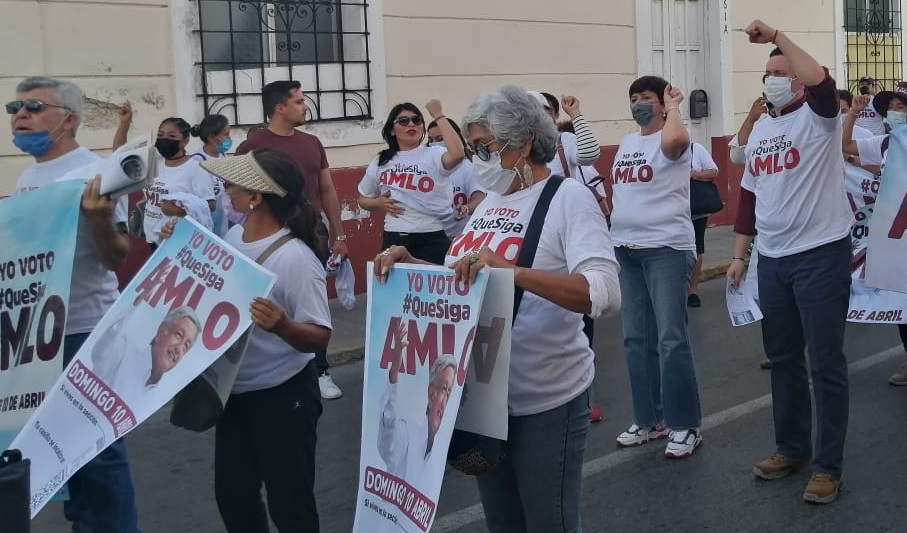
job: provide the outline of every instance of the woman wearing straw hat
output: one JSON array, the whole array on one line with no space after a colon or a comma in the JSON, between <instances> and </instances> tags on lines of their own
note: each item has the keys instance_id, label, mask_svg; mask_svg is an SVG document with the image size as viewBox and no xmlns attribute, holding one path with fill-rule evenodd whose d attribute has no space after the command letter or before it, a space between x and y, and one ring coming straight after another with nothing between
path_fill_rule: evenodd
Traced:
<instances>
[{"instance_id":1,"label":"woman wearing straw hat","mask_svg":"<svg viewBox=\"0 0 907 533\"><path fill-rule=\"evenodd\" d=\"M314 252L316 214L310 202L300 195L304 179L296 162L281 151L262 149L244 155L204 161L202 167L223 180L234 209L247 216L243 225L231 228L223 239L253 260L271 252L260 264L278 276L269 298L256 298L250 306L254 326L232 392L216 430L215 453L215 491L219 510L228 532L268 531L268 514L279 532L320 531L314 495L316 428L322 409L314 359L315 350L326 348L331 332L324 268ZM267 515L261 499L261 484L267 488Z\"/></svg>"}]
</instances>

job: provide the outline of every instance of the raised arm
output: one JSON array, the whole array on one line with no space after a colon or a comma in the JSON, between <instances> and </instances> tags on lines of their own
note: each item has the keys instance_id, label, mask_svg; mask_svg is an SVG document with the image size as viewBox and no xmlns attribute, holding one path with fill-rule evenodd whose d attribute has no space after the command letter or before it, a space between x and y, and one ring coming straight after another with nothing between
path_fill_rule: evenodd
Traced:
<instances>
[{"instance_id":1,"label":"raised arm","mask_svg":"<svg viewBox=\"0 0 907 533\"><path fill-rule=\"evenodd\" d=\"M665 89L664 96L665 114L665 124L662 131L661 146L662 153L669 159L673 161L679 159L690 146L691 142L687 129L682 120L680 105L684 99L683 93L675 87L668 85Z\"/></svg>"},{"instance_id":2,"label":"raised arm","mask_svg":"<svg viewBox=\"0 0 907 533\"><path fill-rule=\"evenodd\" d=\"M842 151L846 154L856 156L860 156L858 145L853 138L853 132L855 123L860 114L867 106L870 99L870 95L859 95L854 98L851 108L845 116L843 123L842 144Z\"/></svg>"},{"instance_id":3,"label":"raised arm","mask_svg":"<svg viewBox=\"0 0 907 533\"><path fill-rule=\"evenodd\" d=\"M600 144L581 112L579 100L575 96L563 95L561 101L562 109L570 116L577 142L576 162L572 162L578 166L592 165L597 161L600 156Z\"/></svg>"},{"instance_id":4,"label":"raised arm","mask_svg":"<svg viewBox=\"0 0 907 533\"><path fill-rule=\"evenodd\" d=\"M749 37L750 43L773 44L780 49L789 62L792 75L808 87L819 85L826 78L826 71L814 58L790 39L787 35L759 20L754 20L744 31Z\"/></svg>"}]
</instances>

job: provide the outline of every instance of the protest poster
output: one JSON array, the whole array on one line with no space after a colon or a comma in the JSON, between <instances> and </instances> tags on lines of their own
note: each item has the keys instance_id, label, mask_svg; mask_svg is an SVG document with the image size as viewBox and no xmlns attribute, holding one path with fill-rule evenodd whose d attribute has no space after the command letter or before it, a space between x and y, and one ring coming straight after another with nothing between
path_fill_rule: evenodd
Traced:
<instances>
[{"instance_id":1,"label":"protest poster","mask_svg":"<svg viewBox=\"0 0 907 533\"><path fill-rule=\"evenodd\" d=\"M77 470L115 440L130 432L209 366L247 330L251 323L249 304L253 298L269 294L274 276L190 219L183 217L176 226L172 237L166 240L133 279L85 342L12 444L32 460L31 481L31 512L34 517L58 488Z\"/></svg>"},{"instance_id":2,"label":"protest poster","mask_svg":"<svg viewBox=\"0 0 907 533\"><path fill-rule=\"evenodd\" d=\"M429 530L434 519L446 462L446 455L457 414L488 276L487 271L480 271L474 284L455 281L451 270L447 267L397 264L391 269L385 283L378 283L372 274L368 276L368 291L359 485L353 531L363 533L390 532L424 532Z\"/></svg>"},{"instance_id":3,"label":"protest poster","mask_svg":"<svg viewBox=\"0 0 907 533\"><path fill-rule=\"evenodd\" d=\"M845 164L845 184L846 196L854 216L851 232L851 287L847 320L856 323L885 323L894 324L907 322L907 294L890 290L884 290L871 285L867 280L868 257L872 254L878 258L877 242L870 239L870 229L876 222L878 214L878 198L884 189L882 185L884 180L861 168L850 164ZM757 268L758 253L753 252L745 282L752 285L745 290L758 299ZM888 164L890 167L892 160L889 154Z\"/></svg>"},{"instance_id":4,"label":"protest poster","mask_svg":"<svg viewBox=\"0 0 907 533\"><path fill-rule=\"evenodd\" d=\"M0 451L6 448L38 407L63 370L63 345L70 289L81 195L84 181L64 181L0 200L0 240L3 244L0 260Z\"/></svg>"},{"instance_id":5,"label":"protest poster","mask_svg":"<svg viewBox=\"0 0 907 533\"><path fill-rule=\"evenodd\" d=\"M865 280L867 285L872 288L907 293L907 263L903 260L907 252L907 240L904 235L907 230L907 129L896 127L888 137L889 146L878 193L876 197L869 226L869 244L867 248Z\"/></svg>"},{"instance_id":6,"label":"protest poster","mask_svg":"<svg viewBox=\"0 0 907 533\"><path fill-rule=\"evenodd\" d=\"M510 269L488 269L489 277L480 313L463 392L455 425L458 429L506 441L508 432L508 392L514 293L514 271Z\"/></svg>"}]
</instances>

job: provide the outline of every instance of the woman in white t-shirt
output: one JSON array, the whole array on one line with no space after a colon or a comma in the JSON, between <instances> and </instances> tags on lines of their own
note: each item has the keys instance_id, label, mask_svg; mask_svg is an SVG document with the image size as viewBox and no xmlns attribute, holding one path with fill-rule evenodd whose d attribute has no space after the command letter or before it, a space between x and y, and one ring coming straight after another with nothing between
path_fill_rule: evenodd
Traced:
<instances>
[{"instance_id":1,"label":"woman in white t-shirt","mask_svg":"<svg viewBox=\"0 0 907 533\"><path fill-rule=\"evenodd\" d=\"M382 248L394 245L406 246L416 257L440 265L450 242L444 230L444 223L450 212L453 198L450 176L464 158L465 152L457 134L442 111L440 101L433 99L425 105L439 128L446 147L429 147L421 144L425 134L425 124L421 111L411 103L398 104L392 108L382 129L382 135L388 146L369 165L358 187L360 207L370 211L385 211Z\"/></svg>"},{"instance_id":2,"label":"woman in white t-shirt","mask_svg":"<svg viewBox=\"0 0 907 533\"><path fill-rule=\"evenodd\" d=\"M191 136L199 138L203 143L202 149L192 154L191 157L197 159L199 162L223 157L232 147L231 129L227 117L219 114L207 115L201 122L190 129ZM233 211L229 198L224 193L224 188L222 180L212 176L212 183L215 195L215 209L212 215L214 231L217 235L222 237L230 225L241 222L242 217Z\"/></svg>"},{"instance_id":3,"label":"woman in white t-shirt","mask_svg":"<svg viewBox=\"0 0 907 533\"><path fill-rule=\"evenodd\" d=\"M465 227L468 218L485 197L485 192L478 186L473 173L471 157L467 154L466 158L458 165L450 177L453 194L452 210L448 215L445 221L445 232L450 240L456 237ZM427 125L427 146L446 148L442 132L438 126L436 120ZM451 125L465 149L465 141L462 137L462 133L456 122L448 119Z\"/></svg>"},{"instance_id":4,"label":"woman in white t-shirt","mask_svg":"<svg viewBox=\"0 0 907 533\"><path fill-rule=\"evenodd\" d=\"M322 411L320 392L314 363L314 351L326 349L331 333L324 267L314 253L316 214L310 202L298 193L303 190L303 176L294 160L278 150L256 150L245 155L205 161L203 167L225 181L226 192L236 210L246 215L245 224L232 227L223 239L253 261L270 249L271 253L261 264L277 276L269 297L255 299L251 304L252 328L245 355L215 435L215 490L218 507L227 531L267 531L269 515L279 531L319 531L314 486L317 423ZM260 494L263 484L267 489L267 516Z\"/></svg>"},{"instance_id":5,"label":"woman in white t-shirt","mask_svg":"<svg viewBox=\"0 0 907 533\"><path fill-rule=\"evenodd\" d=\"M708 214L704 215L696 215L692 217L696 250L696 261L691 278L687 300L687 307L701 307L701 301L698 295L698 286L701 275L701 271L705 246L704 235L708 221ZM691 143L691 158L690 179L711 183L718 175L718 167L705 147L698 143Z\"/></svg>"},{"instance_id":6,"label":"woman in white t-shirt","mask_svg":"<svg viewBox=\"0 0 907 533\"><path fill-rule=\"evenodd\" d=\"M454 239L445 261L459 280L473 281L477 272L484 267L513 268L516 287L524 292L514 320L508 386L508 455L493 469L477 477L488 530L557 533L579 530L582 467L592 399L591 384L595 373L592 350L583 331L583 314L596 316L617 310L620 304L616 263L603 215L588 191L574 180L553 178L547 163L556 152L557 131L549 116L522 87L508 86L481 96L467 108L463 122L472 152L476 179L488 194L460 235ZM548 185L557 185L540 234L534 259L530 267L515 267L535 206ZM385 281L395 262L422 263L404 246L390 246L376 257L374 272L379 282Z\"/></svg>"},{"instance_id":7,"label":"woman in white t-shirt","mask_svg":"<svg viewBox=\"0 0 907 533\"><path fill-rule=\"evenodd\" d=\"M181 217L189 215L210 228L212 224L211 213L215 208L215 194L211 176L199 167L197 159L189 156L185 151L189 140L191 127L183 118L171 117L161 121L157 134L156 149L162 158L158 164L158 175L150 186L143 191L145 199L140 203L144 206L143 227L144 237L152 252L157 248L160 241L160 232L167 217ZM132 107L128 102L119 108L119 124L114 136L113 145L114 150L126 143L132 120ZM163 196L173 197L179 201L164 200Z\"/></svg>"},{"instance_id":8,"label":"woman in white t-shirt","mask_svg":"<svg viewBox=\"0 0 907 533\"><path fill-rule=\"evenodd\" d=\"M621 310L624 334L624 348L630 379L634 418L628 430L616 437L621 447L639 446L653 440L668 437L665 455L670 458L690 457L701 442L700 428L701 416L699 393L687 320L687 297L691 274L695 263L695 245L690 210L689 184L691 160L689 135L683 123L680 110L683 94L659 76L643 76L629 86L630 111L640 130L623 138L618 148L611 171L613 208L611 233L616 247L615 253L621 267L620 277L623 306Z\"/></svg>"}]
</instances>

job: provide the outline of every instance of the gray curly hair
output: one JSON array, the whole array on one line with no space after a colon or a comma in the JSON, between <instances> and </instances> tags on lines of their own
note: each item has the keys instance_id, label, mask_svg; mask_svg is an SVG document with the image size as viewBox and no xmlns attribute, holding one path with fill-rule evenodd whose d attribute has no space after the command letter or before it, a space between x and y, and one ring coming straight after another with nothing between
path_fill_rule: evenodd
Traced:
<instances>
[{"instance_id":1,"label":"gray curly hair","mask_svg":"<svg viewBox=\"0 0 907 533\"><path fill-rule=\"evenodd\" d=\"M472 125L484 127L497 140L511 149L518 149L528 142L532 143L529 159L545 165L555 157L558 133L554 123L539 102L523 88L513 85L508 85L481 95L474 100L466 110L462 123L465 132Z\"/></svg>"}]
</instances>

